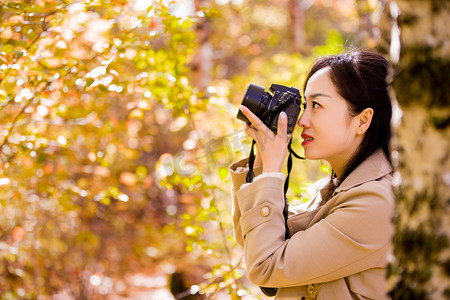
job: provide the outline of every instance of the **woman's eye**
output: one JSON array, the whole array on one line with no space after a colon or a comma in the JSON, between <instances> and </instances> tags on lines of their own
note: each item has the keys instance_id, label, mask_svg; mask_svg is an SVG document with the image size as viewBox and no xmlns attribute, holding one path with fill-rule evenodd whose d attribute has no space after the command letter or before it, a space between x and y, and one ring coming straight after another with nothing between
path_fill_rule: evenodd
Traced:
<instances>
[{"instance_id":1,"label":"woman's eye","mask_svg":"<svg viewBox=\"0 0 450 300\"><path fill-rule=\"evenodd\" d=\"M314 101L312 103L312 108L316 108L320 107L320 104L318 102Z\"/></svg>"},{"instance_id":2,"label":"woman's eye","mask_svg":"<svg viewBox=\"0 0 450 300\"><path fill-rule=\"evenodd\" d=\"M307 105L306 101L302 103L302 106L303 110L306 110Z\"/></svg>"}]
</instances>

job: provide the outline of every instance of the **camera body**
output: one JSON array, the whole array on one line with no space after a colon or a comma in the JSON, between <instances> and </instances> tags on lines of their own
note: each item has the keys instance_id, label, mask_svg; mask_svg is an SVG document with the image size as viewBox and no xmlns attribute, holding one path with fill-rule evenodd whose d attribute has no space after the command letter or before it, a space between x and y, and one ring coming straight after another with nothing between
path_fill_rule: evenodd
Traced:
<instances>
[{"instance_id":1,"label":"camera body","mask_svg":"<svg viewBox=\"0 0 450 300\"><path fill-rule=\"evenodd\" d=\"M280 112L284 111L288 118L287 132L291 136L301 110L301 96L299 91L297 88L276 84L272 84L268 92L263 87L253 83L249 83L246 92L242 101L242 105L248 107L269 129L275 133L277 132L278 118ZM237 117L238 119L247 123L251 124L247 117L239 110Z\"/></svg>"}]
</instances>

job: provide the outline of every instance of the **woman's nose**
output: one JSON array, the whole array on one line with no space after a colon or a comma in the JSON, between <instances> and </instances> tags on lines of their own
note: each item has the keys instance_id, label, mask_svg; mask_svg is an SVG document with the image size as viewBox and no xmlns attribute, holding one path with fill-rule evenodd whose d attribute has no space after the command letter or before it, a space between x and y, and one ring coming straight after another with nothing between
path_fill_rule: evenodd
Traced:
<instances>
[{"instance_id":1,"label":"woman's nose","mask_svg":"<svg viewBox=\"0 0 450 300\"><path fill-rule=\"evenodd\" d=\"M309 126L309 122L307 117L306 114L307 114L306 110L305 110L298 120L297 122L298 126L303 127L301 128L305 128Z\"/></svg>"}]
</instances>

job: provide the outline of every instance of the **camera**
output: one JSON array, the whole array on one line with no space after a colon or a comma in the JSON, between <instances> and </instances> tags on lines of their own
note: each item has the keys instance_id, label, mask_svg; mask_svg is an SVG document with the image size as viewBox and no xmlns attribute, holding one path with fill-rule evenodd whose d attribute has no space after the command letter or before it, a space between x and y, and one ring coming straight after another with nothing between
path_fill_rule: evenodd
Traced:
<instances>
[{"instance_id":1,"label":"camera","mask_svg":"<svg viewBox=\"0 0 450 300\"><path fill-rule=\"evenodd\" d=\"M295 88L277 84L272 84L268 92L261 86L253 83L249 83L246 92L242 101L242 105L248 107L269 129L275 133L277 132L278 117L280 112L284 111L288 118L288 122L287 131L289 135L293 132L297 120L301 110L301 96L299 90ZM251 124L247 117L239 110L236 118L245 122Z\"/></svg>"}]
</instances>

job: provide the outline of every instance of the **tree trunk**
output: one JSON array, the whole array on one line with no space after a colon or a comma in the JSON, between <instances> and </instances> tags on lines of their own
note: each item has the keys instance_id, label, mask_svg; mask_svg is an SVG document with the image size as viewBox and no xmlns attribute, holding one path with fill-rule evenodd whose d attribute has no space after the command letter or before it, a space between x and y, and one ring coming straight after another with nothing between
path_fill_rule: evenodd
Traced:
<instances>
[{"instance_id":1,"label":"tree trunk","mask_svg":"<svg viewBox=\"0 0 450 300\"><path fill-rule=\"evenodd\" d=\"M450 2L435 0L397 0L388 3L393 22L391 41L391 57L394 64L395 72L392 82L392 96L400 108L394 108L393 121L394 137L392 143L392 156L395 168L394 187L397 202L395 218L396 232L394 239L394 258L389 267L389 277L391 284L390 296L394 299L450 299L450 253L449 246L450 224L450 156L449 152L450 134L450 110L449 106L450 84L450 40L449 36Z\"/></svg>"},{"instance_id":2,"label":"tree trunk","mask_svg":"<svg viewBox=\"0 0 450 300\"><path fill-rule=\"evenodd\" d=\"M292 40L292 48L294 52L299 52L304 54L306 41L305 32L305 5L302 0L289 0L288 7L290 12L291 22L290 28L291 26Z\"/></svg>"},{"instance_id":3,"label":"tree trunk","mask_svg":"<svg viewBox=\"0 0 450 300\"><path fill-rule=\"evenodd\" d=\"M376 32L376 28L373 23L371 18L373 13L367 0L362 1L356 1L356 7L358 12L359 18L359 31L360 37L366 45L372 46L378 38Z\"/></svg>"},{"instance_id":4,"label":"tree trunk","mask_svg":"<svg viewBox=\"0 0 450 300\"><path fill-rule=\"evenodd\" d=\"M196 24L196 32L197 36L196 41L198 46L197 48L190 66L193 72L193 85L200 91L206 93L206 89L211 82L213 51L212 45L209 42L209 37L211 33L211 22L209 17L203 16L197 16L198 20ZM194 0L195 12L201 11L201 7L208 3L206 0Z\"/></svg>"}]
</instances>

